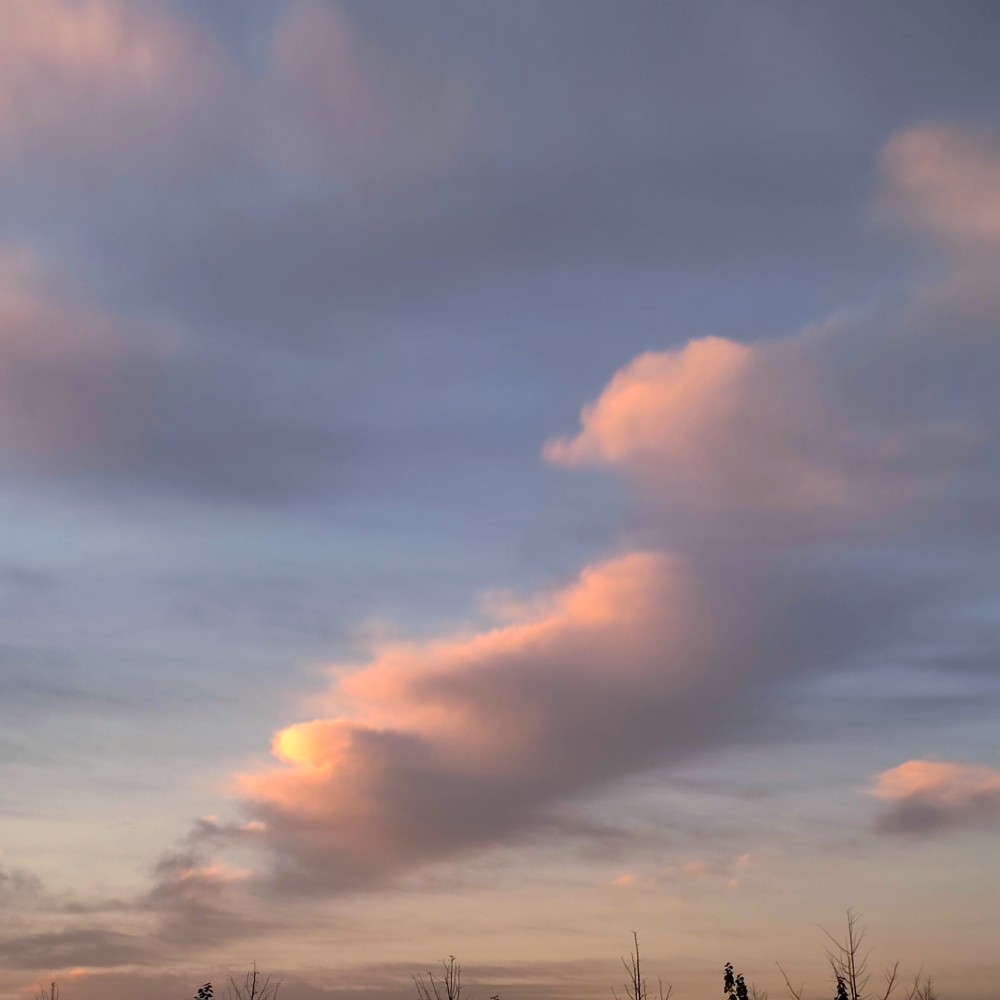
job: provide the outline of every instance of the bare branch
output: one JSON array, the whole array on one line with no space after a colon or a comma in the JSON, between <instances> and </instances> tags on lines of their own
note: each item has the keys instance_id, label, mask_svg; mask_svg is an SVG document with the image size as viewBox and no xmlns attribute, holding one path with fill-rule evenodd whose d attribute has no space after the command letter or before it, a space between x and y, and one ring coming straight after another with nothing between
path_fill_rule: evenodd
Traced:
<instances>
[{"instance_id":1,"label":"bare branch","mask_svg":"<svg viewBox=\"0 0 1000 1000\"><path fill-rule=\"evenodd\" d=\"M886 984L885 989L881 996L880 1000L887 1000L898 985L898 980L899 962L897 960L892 967L885 971L885 978Z\"/></svg>"},{"instance_id":2,"label":"bare branch","mask_svg":"<svg viewBox=\"0 0 1000 1000\"><path fill-rule=\"evenodd\" d=\"M446 960L441 961L443 972L442 978L436 978L433 972L429 971L425 976L414 976L413 980L419 1000L458 1000L462 993L461 972L461 965L453 955Z\"/></svg>"},{"instance_id":3,"label":"bare branch","mask_svg":"<svg viewBox=\"0 0 1000 1000\"><path fill-rule=\"evenodd\" d=\"M802 996L804 987L800 986L798 990L792 987L788 976L786 972L780 964L781 963L776 963L776 965L783 978L790 995L796 1000L802 1000Z\"/></svg>"},{"instance_id":4,"label":"bare branch","mask_svg":"<svg viewBox=\"0 0 1000 1000\"><path fill-rule=\"evenodd\" d=\"M844 992L849 1000L867 1000L867 986L871 976L868 970L868 961L871 951L861 952L867 931L858 925L858 915L850 908L847 912L847 925L844 939L838 939L821 927L823 932L833 945L833 949L826 949L826 955L831 967L839 992Z\"/></svg>"},{"instance_id":5,"label":"bare branch","mask_svg":"<svg viewBox=\"0 0 1000 1000\"><path fill-rule=\"evenodd\" d=\"M277 994L280 987L280 982L273 982L271 975L263 976L258 969L254 961L246 974L242 983L239 983L231 976L227 985L227 1000L275 1000Z\"/></svg>"},{"instance_id":6,"label":"bare branch","mask_svg":"<svg viewBox=\"0 0 1000 1000\"><path fill-rule=\"evenodd\" d=\"M904 994L904 1000L940 1000L930 976L923 977L923 967L918 970L912 985Z\"/></svg>"}]
</instances>

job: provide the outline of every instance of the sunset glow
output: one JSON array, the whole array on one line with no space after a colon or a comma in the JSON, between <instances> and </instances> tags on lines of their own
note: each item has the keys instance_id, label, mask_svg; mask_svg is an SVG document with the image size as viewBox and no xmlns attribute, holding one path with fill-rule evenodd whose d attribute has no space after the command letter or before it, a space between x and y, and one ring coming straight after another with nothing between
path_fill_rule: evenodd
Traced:
<instances>
[{"instance_id":1,"label":"sunset glow","mask_svg":"<svg viewBox=\"0 0 1000 1000\"><path fill-rule=\"evenodd\" d=\"M674 1000L720 995L725 963L760 996L829 1000L839 988L823 950L864 927L873 984L898 959L904 1000L989 1000L1000 980L1000 669L1000 75L995 53L1000 7L926 0L479 3L457 0L0 0L0 863L0 1000L207 1000L257 967L285 1000L412 1000L460 960L466 1000L651 1000L659 978ZM622 982L639 947L649 992Z\"/></svg>"}]
</instances>

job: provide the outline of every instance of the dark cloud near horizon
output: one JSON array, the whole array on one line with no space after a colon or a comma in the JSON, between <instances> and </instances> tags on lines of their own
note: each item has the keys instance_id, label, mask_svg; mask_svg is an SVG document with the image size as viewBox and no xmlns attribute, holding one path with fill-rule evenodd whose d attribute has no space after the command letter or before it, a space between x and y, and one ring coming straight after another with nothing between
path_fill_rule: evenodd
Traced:
<instances>
[{"instance_id":1,"label":"dark cloud near horizon","mask_svg":"<svg viewBox=\"0 0 1000 1000\"><path fill-rule=\"evenodd\" d=\"M82 967L106 968L121 965L140 964L151 955L149 940L144 937L107 930L82 928L64 931L46 932L0 938L0 960L9 968L20 972L39 969L64 970Z\"/></svg>"}]
</instances>

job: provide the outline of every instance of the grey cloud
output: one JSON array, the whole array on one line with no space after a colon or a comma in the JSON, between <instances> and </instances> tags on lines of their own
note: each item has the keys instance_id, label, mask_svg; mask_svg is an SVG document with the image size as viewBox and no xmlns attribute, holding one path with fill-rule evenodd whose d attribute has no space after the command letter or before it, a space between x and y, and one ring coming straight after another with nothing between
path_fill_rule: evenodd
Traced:
<instances>
[{"instance_id":1,"label":"grey cloud","mask_svg":"<svg viewBox=\"0 0 1000 1000\"><path fill-rule=\"evenodd\" d=\"M917 836L966 829L996 829L1000 816L1000 770L988 766L926 759L907 761L878 775L868 793L882 803L875 821L875 831L886 834L907 834Z\"/></svg>"},{"instance_id":2,"label":"grey cloud","mask_svg":"<svg viewBox=\"0 0 1000 1000\"><path fill-rule=\"evenodd\" d=\"M201 852L193 848L164 855L155 866L153 886L137 906L150 912L157 918L153 937L162 944L173 946L200 947L243 939L258 933L265 924L254 912L247 913L240 905L239 894L235 892L231 875L220 869L207 866Z\"/></svg>"},{"instance_id":3,"label":"grey cloud","mask_svg":"<svg viewBox=\"0 0 1000 1000\"><path fill-rule=\"evenodd\" d=\"M0 900L6 906L10 906L22 909L26 906L30 907L42 898L44 891L41 880L32 873L17 869L11 869L0 868Z\"/></svg>"},{"instance_id":4,"label":"grey cloud","mask_svg":"<svg viewBox=\"0 0 1000 1000\"><path fill-rule=\"evenodd\" d=\"M971 797L960 804L951 805L921 798L917 796L911 800L898 803L883 811L875 821L874 828L877 833L892 835L929 835L970 828L996 829L1000 823L1000 794L994 792Z\"/></svg>"},{"instance_id":5,"label":"grey cloud","mask_svg":"<svg viewBox=\"0 0 1000 1000\"><path fill-rule=\"evenodd\" d=\"M35 970L41 968L57 970L84 967L104 968L111 966L141 963L149 956L149 943L145 938L110 930L84 928L61 931L35 933L13 937L0 938L0 958L9 968L17 970Z\"/></svg>"}]
</instances>

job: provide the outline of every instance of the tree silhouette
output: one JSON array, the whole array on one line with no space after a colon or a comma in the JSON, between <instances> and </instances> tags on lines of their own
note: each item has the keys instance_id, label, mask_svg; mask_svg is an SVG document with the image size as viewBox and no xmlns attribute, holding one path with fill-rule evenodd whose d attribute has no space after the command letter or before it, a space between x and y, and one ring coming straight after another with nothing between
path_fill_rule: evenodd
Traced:
<instances>
[{"instance_id":1,"label":"tree silhouette","mask_svg":"<svg viewBox=\"0 0 1000 1000\"><path fill-rule=\"evenodd\" d=\"M432 971L428 971L425 976L414 976L413 980L417 992L418 1000L458 1000L462 993L461 972L461 966L453 954L446 960L442 960L443 978L436 978Z\"/></svg>"}]
</instances>

